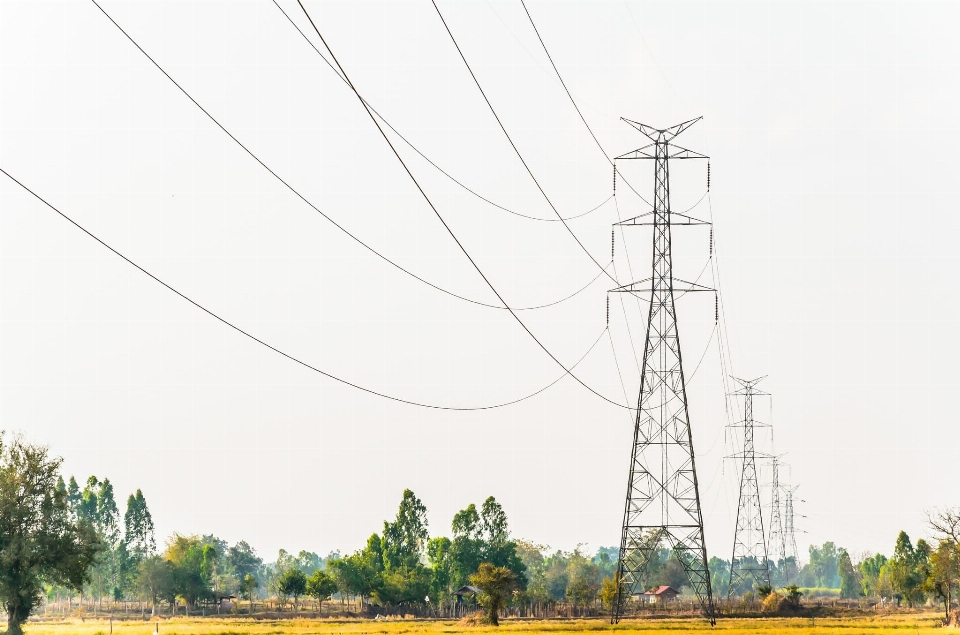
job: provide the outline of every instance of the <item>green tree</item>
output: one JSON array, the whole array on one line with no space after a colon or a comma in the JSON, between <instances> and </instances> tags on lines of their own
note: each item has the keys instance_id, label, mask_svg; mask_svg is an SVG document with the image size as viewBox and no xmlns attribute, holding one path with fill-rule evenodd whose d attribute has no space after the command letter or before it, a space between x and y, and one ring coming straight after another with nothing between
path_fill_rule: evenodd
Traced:
<instances>
[{"instance_id":1,"label":"green tree","mask_svg":"<svg viewBox=\"0 0 960 635\"><path fill-rule=\"evenodd\" d=\"M838 574L840 578L840 597L846 599L856 599L861 593L861 585L849 554L845 549L841 549L838 561Z\"/></svg>"},{"instance_id":2,"label":"green tree","mask_svg":"<svg viewBox=\"0 0 960 635\"><path fill-rule=\"evenodd\" d=\"M308 577L318 570L322 569L324 565L323 559L317 553L301 550L295 558L295 566L306 574Z\"/></svg>"},{"instance_id":3,"label":"green tree","mask_svg":"<svg viewBox=\"0 0 960 635\"><path fill-rule=\"evenodd\" d=\"M448 596L451 591L452 572L450 552L452 543L448 537L436 537L429 540L427 544L427 556L433 572L430 595L436 600Z\"/></svg>"},{"instance_id":4,"label":"green tree","mask_svg":"<svg viewBox=\"0 0 960 635\"><path fill-rule=\"evenodd\" d=\"M67 489L67 499L69 508L74 517L79 517L82 498L81 490L74 476L70 476L69 485Z\"/></svg>"},{"instance_id":5,"label":"green tree","mask_svg":"<svg viewBox=\"0 0 960 635\"><path fill-rule=\"evenodd\" d=\"M135 584L141 598L151 602L151 616L156 614L158 601L163 600L174 601L175 591L173 565L162 557L154 555L144 559L140 564Z\"/></svg>"},{"instance_id":6,"label":"green tree","mask_svg":"<svg viewBox=\"0 0 960 635\"><path fill-rule=\"evenodd\" d=\"M862 594L867 597L882 596L879 592L879 582L881 569L888 559L882 554L877 554L864 558L859 565Z\"/></svg>"},{"instance_id":7,"label":"green tree","mask_svg":"<svg viewBox=\"0 0 960 635\"><path fill-rule=\"evenodd\" d=\"M362 606L365 599L371 597L380 584L382 572L384 571L381 547L382 540L378 534L373 534L368 538L367 547L347 557L329 561L328 568L336 580L341 593L346 593L358 596Z\"/></svg>"},{"instance_id":8,"label":"green tree","mask_svg":"<svg viewBox=\"0 0 960 635\"><path fill-rule=\"evenodd\" d=\"M294 606L295 613L299 608L299 598L307 592L307 577L299 568L289 568L280 575L277 581L277 585L278 595L285 597L292 597Z\"/></svg>"},{"instance_id":9,"label":"green tree","mask_svg":"<svg viewBox=\"0 0 960 635\"><path fill-rule=\"evenodd\" d=\"M338 589L336 581L322 570L317 569L307 581L306 593L318 602L318 612L322 615L322 605L323 601L328 600Z\"/></svg>"},{"instance_id":10,"label":"green tree","mask_svg":"<svg viewBox=\"0 0 960 635\"><path fill-rule=\"evenodd\" d=\"M255 550L245 541L240 541L226 550L226 557L238 582L242 584L247 575L254 575L263 564L263 560L257 555Z\"/></svg>"},{"instance_id":11,"label":"green tree","mask_svg":"<svg viewBox=\"0 0 960 635\"><path fill-rule=\"evenodd\" d=\"M802 595L803 595L796 584L792 584L784 588L786 599L793 608L799 608Z\"/></svg>"},{"instance_id":12,"label":"green tree","mask_svg":"<svg viewBox=\"0 0 960 635\"><path fill-rule=\"evenodd\" d=\"M949 612L952 601L952 591L960 579L960 567L958 567L958 547L951 539L941 539L936 550L929 556L929 573L924 585L924 589L944 601L945 616L949 621Z\"/></svg>"},{"instance_id":13,"label":"green tree","mask_svg":"<svg viewBox=\"0 0 960 635\"><path fill-rule=\"evenodd\" d=\"M504 606L511 593L516 587L516 576L511 570L505 567L497 567L489 563L482 563L477 572L470 579L471 583L481 590L479 601L486 611L487 621L494 626L499 626L499 612Z\"/></svg>"},{"instance_id":14,"label":"green tree","mask_svg":"<svg viewBox=\"0 0 960 635\"><path fill-rule=\"evenodd\" d=\"M51 457L47 447L26 443L21 437L10 438L0 433L0 597L7 610L8 634L16 635L22 634L21 625L32 613L42 597L45 584L63 585L78 590L89 580L89 569L101 547L95 531L89 521L72 518L69 509L68 492L57 486L62 459Z\"/></svg>"},{"instance_id":15,"label":"green tree","mask_svg":"<svg viewBox=\"0 0 960 635\"><path fill-rule=\"evenodd\" d=\"M212 598L211 582L219 554L209 537L204 537L206 541L197 536L187 536L175 533L167 542L166 557L172 564L175 591L177 596L183 599L188 608L193 608L199 600Z\"/></svg>"},{"instance_id":16,"label":"green tree","mask_svg":"<svg viewBox=\"0 0 960 635\"><path fill-rule=\"evenodd\" d=\"M613 610L617 601L617 597L619 590L619 575L616 573L603 579L599 593L599 597L604 608L608 610Z\"/></svg>"},{"instance_id":17,"label":"green tree","mask_svg":"<svg viewBox=\"0 0 960 635\"><path fill-rule=\"evenodd\" d=\"M151 514L141 490L137 489L135 494L129 495L124 516L124 542L134 561L138 562L145 558L154 554L156 550L155 529Z\"/></svg>"},{"instance_id":18,"label":"green tree","mask_svg":"<svg viewBox=\"0 0 960 635\"><path fill-rule=\"evenodd\" d=\"M896 542L893 556L890 561L891 569L891 580L894 590L912 607L924 601L923 584L927 577L927 559L929 555L929 547L926 542L921 539L918 543L918 548L914 548L909 537L905 532L901 531Z\"/></svg>"},{"instance_id":19,"label":"green tree","mask_svg":"<svg viewBox=\"0 0 960 635\"><path fill-rule=\"evenodd\" d=\"M728 562L715 556L709 558L708 570L711 576L711 585L714 596L719 597L726 597L729 583L730 571Z\"/></svg>"},{"instance_id":20,"label":"green tree","mask_svg":"<svg viewBox=\"0 0 960 635\"><path fill-rule=\"evenodd\" d=\"M840 583L838 572L839 552L834 542L827 541L820 547L813 545L809 546L809 564L815 578L815 586L831 588L837 588Z\"/></svg>"},{"instance_id":21,"label":"green tree","mask_svg":"<svg viewBox=\"0 0 960 635\"><path fill-rule=\"evenodd\" d=\"M403 567L412 568L419 565L428 539L427 511L421 500L409 489L405 489L396 517L393 523L385 521L382 539L383 562L386 569Z\"/></svg>"},{"instance_id":22,"label":"green tree","mask_svg":"<svg viewBox=\"0 0 960 635\"><path fill-rule=\"evenodd\" d=\"M241 597L246 597L249 603L249 613L253 614L253 594L259 586L259 583L256 577L251 573L246 573L239 585L239 592L241 593Z\"/></svg>"}]
</instances>

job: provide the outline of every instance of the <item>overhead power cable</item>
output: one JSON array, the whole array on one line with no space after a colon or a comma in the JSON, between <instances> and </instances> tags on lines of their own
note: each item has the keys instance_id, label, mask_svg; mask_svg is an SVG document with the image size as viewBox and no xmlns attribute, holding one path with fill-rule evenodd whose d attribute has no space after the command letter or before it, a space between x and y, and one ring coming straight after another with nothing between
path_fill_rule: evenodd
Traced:
<instances>
[{"instance_id":1,"label":"overhead power cable","mask_svg":"<svg viewBox=\"0 0 960 635\"><path fill-rule=\"evenodd\" d=\"M370 109L363 100L358 91L322 34L301 0L296 0L334 62L341 72L373 123L413 183L445 229L483 280L511 315L523 329L546 354L582 386L597 397L610 404L626 409L633 409L628 405L619 403L603 395L587 384L571 371L543 344L504 299L463 245L420 184ZM600 266L601 270L609 276L604 267Z\"/></svg>"},{"instance_id":2,"label":"overhead power cable","mask_svg":"<svg viewBox=\"0 0 960 635\"><path fill-rule=\"evenodd\" d=\"M365 99L361 96L364 103L374 114L385 125L400 139L417 154L444 176L458 186L475 197L494 207L519 217L535 221L546 222L557 222L582 218L601 208L611 200L612 196L607 198L599 204L584 212L563 218L542 218L515 211L497 203L487 198L462 182L442 168L395 128L384 116ZM271 0L289 22L299 33L306 42L345 85L350 86L341 73L323 54L306 34L276 0Z\"/></svg>"},{"instance_id":3,"label":"overhead power cable","mask_svg":"<svg viewBox=\"0 0 960 635\"><path fill-rule=\"evenodd\" d=\"M585 253L611 280L620 285L619 281L605 269L586 247L565 221L539 182L511 137L486 94L445 19L435 0L431 1L450 38L487 105L520 161L548 204L574 239Z\"/></svg>"},{"instance_id":4,"label":"overhead power cable","mask_svg":"<svg viewBox=\"0 0 960 635\"><path fill-rule=\"evenodd\" d=\"M606 327L577 362L556 379L538 390L525 396L494 405L471 407L455 407L424 403L389 395L342 378L310 364L264 341L189 297L144 268L97 236L35 192L4 169L0 167L0 172L50 209L88 236L133 267L176 295L235 331L291 361L334 381L369 394L392 401L429 409L455 411L472 411L497 409L516 404L536 396L550 388L564 378L586 358L608 331Z\"/></svg>"},{"instance_id":5,"label":"overhead power cable","mask_svg":"<svg viewBox=\"0 0 960 635\"><path fill-rule=\"evenodd\" d=\"M485 302L464 296L439 286L414 273L370 246L315 205L263 161L227 129L188 92L136 42L103 8L96 0L91 0L96 7L113 23L134 46L202 112L253 159L297 197L348 237L382 260L405 274L434 289L457 299L480 306L505 311L505 306ZM570 299L587 288L600 277L599 275L577 291L561 299L534 306L516 307L511 310L518 311L536 310L553 306Z\"/></svg>"},{"instance_id":6,"label":"overhead power cable","mask_svg":"<svg viewBox=\"0 0 960 635\"><path fill-rule=\"evenodd\" d=\"M643 201L652 207L654 206L642 196L623 175L616 167L615 163L599 141L572 95L561 75L533 19L531 14L524 1L525 0L521 0L521 4L546 55L555 73L581 120L591 136L609 164L612 165L620 176L622 181Z\"/></svg>"}]
</instances>

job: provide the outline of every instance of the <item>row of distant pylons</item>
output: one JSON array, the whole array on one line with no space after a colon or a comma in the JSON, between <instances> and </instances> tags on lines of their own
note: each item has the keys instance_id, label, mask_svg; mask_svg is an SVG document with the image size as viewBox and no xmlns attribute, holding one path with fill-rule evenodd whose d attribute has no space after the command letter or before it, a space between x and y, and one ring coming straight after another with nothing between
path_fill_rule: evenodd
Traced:
<instances>
[{"instance_id":1,"label":"row of distant pylons","mask_svg":"<svg viewBox=\"0 0 960 635\"><path fill-rule=\"evenodd\" d=\"M770 427L772 423L758 421L754 414L754 397L770 395L755 388L762 379L746 380L733 377L740 387L733 395L744 397L743 419L727 427L743 430L742 448L728 458L739 460L741 468L737 518L727 594L728 599L753 591L761 585L772 585L775 581L771 566L779 571L778 580L784 580L796 571L798 559L794 521L794 495L798 488L780 481L781 455L757 452L755 445L755 429ZM770 514L769 532L765 533L760 488L756 463L758 459L771 461Z\"/></svg>"},{"instance_id":2,"label":"row of distant pylons","mask_svg":"<svg viewBox=\"0 0 960 635\"><path fill-rule=\"evenodd\" d=\"M642 591L648 564L666 548L677 558L705 615L714 623L716 611L704 536L703 518L676 315L675 292L717 291L673 276L672 249L672 226L711 225L711 257L713 253L713 224L670 211L669 161L709 158L671 143L700 118L662 129L623 119L650 140L649 144L614 159L614 175L617 161L639 159L654 161L654 193L651 212L618 223L619 227L647 225L653 227L653 253L651 277L610 290L638 295L650 301L622 529L617 576L618 592L612 622L618 622ZM779 483L780 456L756 453L753 433L760 424L753 417L753 401L759 380L736 380L741 388L734 393L744 397L744 419L729 426L743 429L744 442L740 452L733 455L741 460L740 497L727 597L772 582L769 555L776 557L775 566L781 566L792 557L796 564L797 553L793 521L793 488ZM756 460L772 460L771 532L765 534Z\"/></svg>"}]
</instances>

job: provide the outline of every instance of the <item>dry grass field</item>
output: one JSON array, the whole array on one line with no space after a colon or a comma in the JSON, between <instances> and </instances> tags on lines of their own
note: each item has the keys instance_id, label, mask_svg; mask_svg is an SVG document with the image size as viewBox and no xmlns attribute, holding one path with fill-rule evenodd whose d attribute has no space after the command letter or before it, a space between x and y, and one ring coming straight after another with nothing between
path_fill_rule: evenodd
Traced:
<instances>
[{"instance_id":1,"label":"dry grass field","mask_svg":"<svg viewBox=\"0 0 960 635\"><path fill-rule=\"evenodd\" d=\"M383 621L359 620L344 621L331 619L309 620L191 619L183 618L159 621L159 632L163 635L325 635L329 634L372 635L452 633L502 633L506 635L541 633L617 632L656 635L671 633L741 635L760 633L790 633L798 635L835 633L847 635L863 635L887 632L912 633L944 633L938 614L932 612L834 618L786 618L721 619L713 629L706 621L699 619L649 619L630 621L613 627L603 620L505 620L499 628L463 626L451 621L390 620ZM34 621L26 624L26 635L109 635L111 625L103 620L71 620L62 621ZM113 623L113 634L118 635L147 635L156 632L157 622L129 621Z\"/></svg>"}]
</instances>

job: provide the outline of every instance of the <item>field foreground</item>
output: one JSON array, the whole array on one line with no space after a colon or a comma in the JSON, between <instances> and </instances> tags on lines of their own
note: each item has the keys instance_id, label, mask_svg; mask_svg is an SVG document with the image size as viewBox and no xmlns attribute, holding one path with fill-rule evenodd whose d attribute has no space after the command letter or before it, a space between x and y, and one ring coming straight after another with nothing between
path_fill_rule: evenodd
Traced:
<instances>
[{"instance_id":1,"label":"field foreground","mask_svg":"<svg viewBox=\"0 0 960 635\"><path fill-rule=\"evenodd\" d=\"M671 633L742 635L757 633L792 633L797 634L842 633L846 635L855 635L897 631L920 634L944 632L937 612L833 618L786 617L744 619L740 618L720 619L714 629L703 619L648 619L628 621L614 627L602 620L504 620L500 628L463 626L451 621L405 620L353 620L347 621L328 619L300 620L200 619L172 619L159 621L159 632L163 635L288 635L326 634L375 635L445 633L488 633L497 632L512 635L531 633L567 633L611 631L652 635ZM109 635L111 627L108 621L71 619L63 621L34 621L26 624L26 635ZM112 632L118 635L146 635L156 632L157 621L113 622Z\"/></svg>"}]
</instances>

